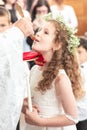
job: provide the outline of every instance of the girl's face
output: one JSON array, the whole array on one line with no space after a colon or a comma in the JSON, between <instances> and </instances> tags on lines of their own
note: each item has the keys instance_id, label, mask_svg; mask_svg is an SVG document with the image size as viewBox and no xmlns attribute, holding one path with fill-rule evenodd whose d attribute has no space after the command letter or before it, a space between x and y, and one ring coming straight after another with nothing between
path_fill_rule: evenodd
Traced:
<instances>
[{"instance_id":1,"label":"girl's face","mask_svg":"<svg viewBox=\"0 0 87 130\"><path fill-rule=\"evenodd\" d=\"M81 46L80 46L77 51L78 51L78 59L80 63L81 64L87 61L87 50Z\"/></svg>"},{"instance_id":2,"label":"girl's face","mask_svg":"<svg viewBox=\"0 0 87 130\"><path fill-rule=\"evenodd\" d=\"M55 34L55 29L52 23L48 22L46 22L39 30L36 35L36 36L38 40L39 41L34 41L32 48L32 49L41 53L42 54L48 52L52 52L53 49L55 44L54 43L54 39L53 41Z\"/></svg>"}]
</instances>

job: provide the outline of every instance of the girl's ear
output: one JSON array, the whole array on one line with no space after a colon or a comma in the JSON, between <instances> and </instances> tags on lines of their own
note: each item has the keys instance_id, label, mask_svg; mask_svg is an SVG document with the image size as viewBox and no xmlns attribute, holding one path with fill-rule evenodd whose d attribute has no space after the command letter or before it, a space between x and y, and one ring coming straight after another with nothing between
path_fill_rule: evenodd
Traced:
<instances>
[{"instance_id":1,"label":"girl's ear","mask_svg":"<svg viewBox=\"0 0 87 130\"><path fill-rule=\"evenodd\" d=\"M61 42L59 43L54 44L53 49L54 51L58 50L62 47L62 43Z\"/></svg>"}]
</instances>

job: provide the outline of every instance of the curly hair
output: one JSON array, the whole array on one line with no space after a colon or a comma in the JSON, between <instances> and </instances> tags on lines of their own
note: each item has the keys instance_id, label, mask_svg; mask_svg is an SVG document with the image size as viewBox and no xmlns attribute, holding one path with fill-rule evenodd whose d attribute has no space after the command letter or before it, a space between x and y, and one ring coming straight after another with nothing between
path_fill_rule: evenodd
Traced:
<instances>
[{"instance_id":1,"label":"curly hair","mask_svg":"<svg viewBox=\"0 0 87 130\"><path fill-rule=\"evenodd\" d=\"M47 67L43 72L42 74L43 78L38 84L38 85L37 89L43 93L48 89L50 89L51 84L56 77L59 71L59 69L63 69L65 70L67 74L70 79L72 86L73 92L76 99L78 99L84 95L84 92L81 85L82 85L80 71L79 72L79 67L76 56L75 55L75 54L70 53L67 48L68 44L66 40L67 38L68 40L69 34L68 36L67 30L63 30L59 24L57 24L59 23L53 20L51 20L47 22L51 22L56 29L55 34L55 38L54 40L55 44L62 44L62 47L58 50L54 51L52 58Z\"/></svg>"}]
</instances>

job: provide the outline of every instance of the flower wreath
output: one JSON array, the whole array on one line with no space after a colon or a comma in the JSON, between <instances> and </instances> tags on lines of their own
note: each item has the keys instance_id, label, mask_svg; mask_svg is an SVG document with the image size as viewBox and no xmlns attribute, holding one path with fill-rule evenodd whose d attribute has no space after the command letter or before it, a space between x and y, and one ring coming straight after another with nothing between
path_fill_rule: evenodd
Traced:
<instances>
[{"instance_id":1,"label":"flower wreath","mask_svg":"<svg viewBox=\"0 0 87 130\"><path fill-rule=\"evenodd\" d=\"M64 20L63 16L59 15L61 16L58 16L54 17L52 13L48 13L48 14L44 16L44 19L47 21L52 20L56 20L60 25L63 30L67 30L69 37L70 38L66 39L66 41L68 44L68 46L67 47L69 52L73 54L78 46L80 44L79 39L76 35L75 37L75 32L76 34L77 30L73 28L68 26Z\"/></svg>"}]
</instances>

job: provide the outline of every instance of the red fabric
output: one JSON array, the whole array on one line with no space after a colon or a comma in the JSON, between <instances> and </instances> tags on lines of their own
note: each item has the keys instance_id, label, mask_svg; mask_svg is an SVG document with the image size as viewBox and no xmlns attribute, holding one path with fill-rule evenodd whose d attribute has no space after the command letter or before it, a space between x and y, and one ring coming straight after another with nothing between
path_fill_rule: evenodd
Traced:
<instances>
[{"instance_id":1,"label":"red fabric","mask_svg":"<svg viewBox=\"0 0 87 130\"><path fill-rule=\"evenodd\" d=\"M27 61L32 60L35 58L39 56L40 55L36 52L31 51L29 52L24 52L23 55L23 59L24 61L29 60Z\"/></svg>"},{"instance_id":2,"label":"red fabric","mask_svg":"<svg viewBox=\"0 0 87 130\"><path fill-rule=\"evenodd\" d=\"M26 61L31 61L35 60L35 63L40 66L43 66L45 63L43 56L39 53L37 52L32 51L28 52L24 52L23 55L23 60Z\"/></svg>"}]
</instances>

